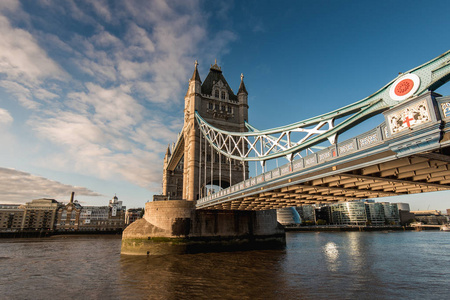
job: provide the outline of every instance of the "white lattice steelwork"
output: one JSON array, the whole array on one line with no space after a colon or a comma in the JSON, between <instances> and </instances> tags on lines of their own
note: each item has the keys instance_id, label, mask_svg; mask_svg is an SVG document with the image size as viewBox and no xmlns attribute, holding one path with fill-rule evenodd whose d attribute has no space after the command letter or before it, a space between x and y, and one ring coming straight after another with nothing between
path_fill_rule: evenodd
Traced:
<instances>
[{"instance_id":1,"label":"white lattice steelwork","mask_svg":"<svg viewBox=\"0 0 450 300\"><path fill-rule=\"evenodd\" d=\"M432 60L399 76L372 95L357 102L334 111L315 117L289 125L267 130L257 130L251 126L246 126L253 132L230 132L218 129L210 125L196 112L196 118L200 129L209 144L225 157L243 161L264 161L285 156L291 162L293 155L310 148L328 139L333 145L336 141L337 136L370 117L388 109L411 97L421 95L429 90L433 91L450 80L450 51L447 52ZM334 119L344 119L335 126Z\"/></svg>"},{"instance_id":2,"label":"white lattice steelwork","mask_svg":"<svg viewBox=\"0 0 450 300\"><path fill-rule=\"evenodd\" d=\"M218 129L210 125L200 116L197 113L196 116L200 129L210 144L222 154L230 158L246 161L257 161L286 156L290 159L292 155L292 149L299 151L307 149L303 147L299 150L299 146L312 137L321 135L333 129L333 119L317 123L313 128L305 128L301 125L295 124L277 129L239 133L229 132ZM294 133L303 133L303 136L294 140ZM334 142L333 136L329 141ZM253 128L249 124L248 127Z\"/></svg>"}]
</instances>

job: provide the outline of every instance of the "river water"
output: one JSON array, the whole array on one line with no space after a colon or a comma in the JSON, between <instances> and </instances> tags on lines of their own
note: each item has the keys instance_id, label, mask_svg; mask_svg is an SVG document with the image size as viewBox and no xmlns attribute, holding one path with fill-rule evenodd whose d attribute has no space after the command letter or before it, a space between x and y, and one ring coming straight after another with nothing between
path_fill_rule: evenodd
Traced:
<instances>
[{"instance_id":1,"label":"river water","mask_svg":"<svg viewBox=\"0 0 450 300\"><path fill-rule=\"evenodd\" d=\"M0 299L448 299L450 294L450 233L434 231L416 232L367 232L309 233L287 232L287 246L285 250L279 250L161 256L153 257L120 256L120 237L100 236L66 237L59 236L39 239L0 239Z\"/></svg>"}]
</instances>

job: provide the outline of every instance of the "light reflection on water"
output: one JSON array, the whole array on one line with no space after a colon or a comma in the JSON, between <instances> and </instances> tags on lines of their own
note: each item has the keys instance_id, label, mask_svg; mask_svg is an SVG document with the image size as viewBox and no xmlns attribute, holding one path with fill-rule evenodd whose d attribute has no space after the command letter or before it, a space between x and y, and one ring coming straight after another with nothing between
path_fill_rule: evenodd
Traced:
<instances>
[{"instance_id":1,"label":"light reflection on water","mask_svg":"<svg viewBox=\"0 0 450 300\"><path fill-rule=\"evenodd\" d=\"M329 242L322 247L328 263L328 269L333 272L337 271L338 266L337 261L337 260L339 256L339 252L335 243L333 242Z\"/></svg>"},{"instance_id":2,"label":"light reflection on water","mask_svg":"<svg viewBox=\"0 0 450 300\"><path fill-rule=\"evenodd\" d=\"M120 238L102 237L27 239L16 239L0 240L0 299L6 299L235 299L322 299L326 298L345 299L414 299L434 297L440 299L446 298L450 292L450 234L441 232L404 232L384 233L380 232L300 233L287 233L287 246L285 250L256 251L227 253L213 253L148 257L120 256Z\"/></svg>"}]
</instances>

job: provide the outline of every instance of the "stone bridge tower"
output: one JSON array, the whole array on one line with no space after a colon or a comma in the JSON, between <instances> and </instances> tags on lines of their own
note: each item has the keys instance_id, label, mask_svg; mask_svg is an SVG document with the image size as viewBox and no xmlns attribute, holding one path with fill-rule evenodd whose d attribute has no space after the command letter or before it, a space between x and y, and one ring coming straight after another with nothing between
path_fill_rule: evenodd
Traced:
<instances>
[{"instance_id":1,"label":"stone bridge tower","mask_svg":"<svg viewBox=\"0 0 450 300\"><path fill-rule=\"evenodd\" d=\"M203 138L195 118L195 110L210 124L220 129L237 132L246 132L245 122L248 118L248 96L242 74L239 89L236 95L228 84L217 62L211 66L209 73L202 84L196 62L193 74L189 82L189 86L185 98L184 121L183 129L172 152L168 149L164 160L163 193L170 199L183 199L192 201L207 195L206 185L212 184L224 188L242 181L248 178L248 164L240 161L229 160L225 157L221 156L208 145Z\"/></svg>"}]
</instances>

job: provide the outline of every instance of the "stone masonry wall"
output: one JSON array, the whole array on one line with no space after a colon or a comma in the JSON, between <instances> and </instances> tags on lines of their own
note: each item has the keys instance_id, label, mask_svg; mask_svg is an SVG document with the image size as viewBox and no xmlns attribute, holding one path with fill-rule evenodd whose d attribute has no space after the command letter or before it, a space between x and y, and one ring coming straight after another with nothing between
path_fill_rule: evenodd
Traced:
<instances>
[{"instance_id":1,"label":"stone masonry wall","mask_svg":"<svg viewBox=\"0 0 450 300\"><path fill-rule=\"evenodd\" d=\"M168 201L155 201L146 203L144 218L146 220L151 224L165 231L165 237L170 237L182 236L189 234L190 222L194 208L194 204L192 201L176 200L172 200Z\"/></svg>"}]
</instances>

